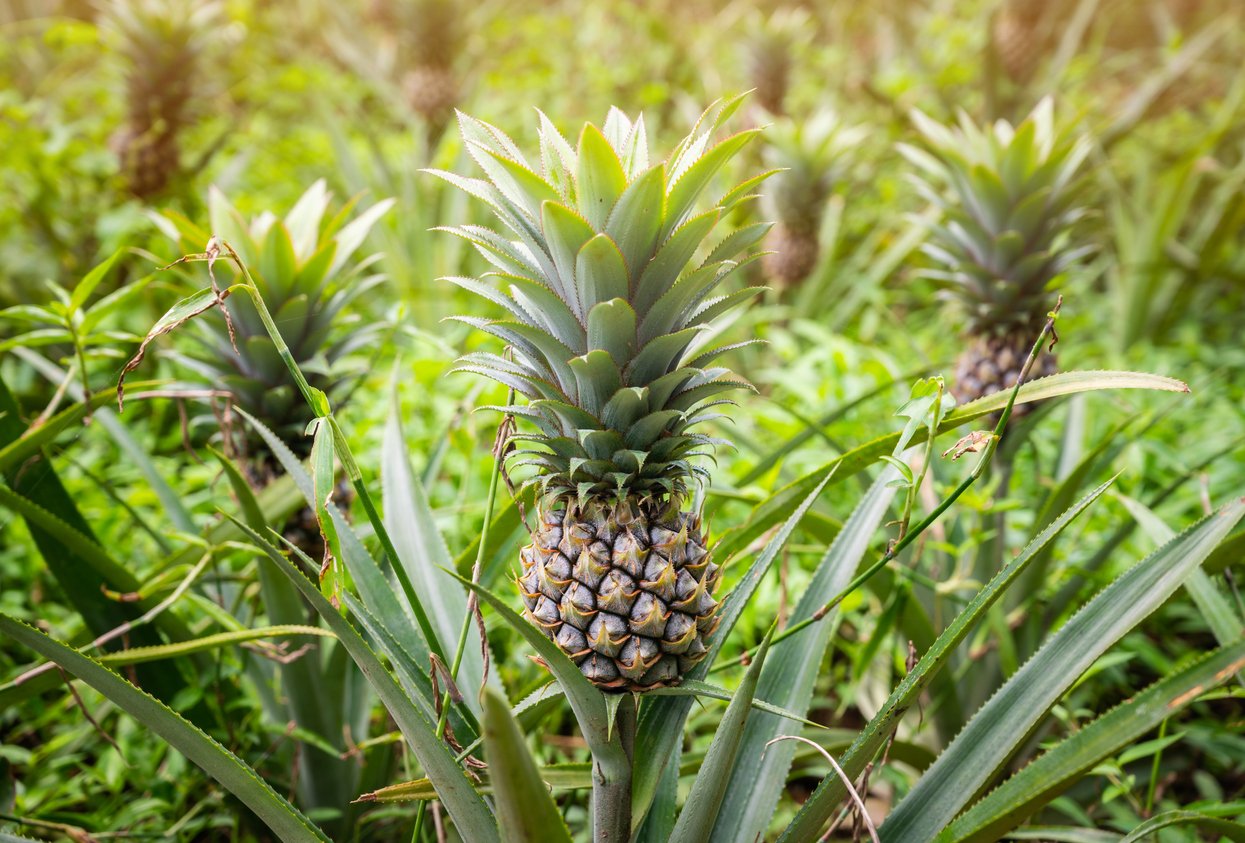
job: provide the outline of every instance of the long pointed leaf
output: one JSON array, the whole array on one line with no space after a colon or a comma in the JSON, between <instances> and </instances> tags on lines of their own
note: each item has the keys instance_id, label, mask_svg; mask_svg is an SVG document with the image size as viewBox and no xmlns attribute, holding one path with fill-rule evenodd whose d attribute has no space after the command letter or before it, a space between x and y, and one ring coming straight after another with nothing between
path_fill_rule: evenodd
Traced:
<instances>
[{"instance_id":1,"label":"long pointed leaf","mask_svg":"<svg viewBox=\"0 0 1245 843\"><path fill-rule=\"evenodd\" d=\"M1215 652L1173 675L1162 680L1078 730L995 789L939 835L938 843L989 843L1027 819L1089 772L1096 765L1159 726L1161 722L1195 701L1199 694L1224 683L1245 665L1245 639Z\"/></svg>"},{"instance_id":2,"label":"long pointed leaf","mask_svg":"<svg viewBox=\"0 0 1245 843\"><path fill-rule=\"evenodd\" d=\"M749 720L739 753L745 763L737 766L710 840L750 843L763 834L779 801L797 744L787 740L766 749L768 743L783 733L784 722L772 715L755 715ZM852 580L895 494L892 481L899 473L889 466L875 481L820 562L789 621L795 623L810 617ZM827 618L796 635L798 639L785 643L772 653L758 683L757 697L783 707L800 717L806 716L826 648L836 627L835 619Z\"/></svg>"},{"instance_id":3,"label":"long pointed leaf","mask_svg":"<svg viewBox=\"0 0 1245 843\"><path fill-rule=\"evenodd\" d=\"M892 730L971 630L1024 571L1028 564L1081 513L1108 489L1110 480L1091 492L1034 538L1026 548L988 583L955 618L891 695L879 713L872 719L839 761L850 779L855 780L886 743ZM822 827L847 796L843 782L836 776L828 776L821 783L780 837L780 843L809 843L820 838Z\"/></svg>"},{"instance_id":4,"label":"long pointed leaf","mask_svg":"<svg viewBox=\"0 0 1245 843\"><path fill-rule=\"evenodd\" d=\"M495 688L484 689L483 720L485 752L490 771L502 839L508 843L570 843L571 838L564 821L545 784L507 701Z\"/></svg>"},{"instance_id":5,"label":"long pointed leaf","mask_svg":"<svg viewBox=\"0 0 1245 843\"><path fill-rule=\"evenodd\" d=\"M714 737L670 838L671 843L697 843L704 840L705 830L711 828L725 797L751 710L751 705L774 631L771 627L720 722L715 729Z\"/></svg>"},{"instance_id":6,"label":"long pointed leaf","mask_svg":"<svg viewBox=\"0 0 1245 843\"><path fill-rule=\"evenodd\" d=\"M240 522L236 522L253 543L267 554L272 563L293 582L321 616L366 677L399 727L422 767L436 784L438 794L463 838L486 842L498 840L497 828L491 811L476 791L445 743L437 737L434 724L407 696L389 671L385 668L359 633L300 571L295 567L267 540Z\"/></svg>"},{"instance_id":7,"label":"long pointed leaf","mask_svg":"<svg viewBox=\"0 0 1245 843\"><path fill-rule=\"evenodd\" d=\"M1245 500L1236 500L1210 516L1122 574L1046 642L1033 657L979 711L879 829L882 841L929 841L961 811L1004 763L1059 698L1105 651L1170 597L1245 514Z\"/></svg>"},{"instance_id":8,"label":"long pointed leaf","mask_svg":"<svg viewBox=\"0 0 1245 843\"><path fill-rule=\"evenodd\" d=\"M89 684L147 728L153 731L233 793L285 842L296 843L303 841L328 841L327 837L292 805L272 789L251 767L199 729L163 704L102 665L42 633L0 613L0 631L60 665L63 669Z\"/></svg>"}]
</instances>

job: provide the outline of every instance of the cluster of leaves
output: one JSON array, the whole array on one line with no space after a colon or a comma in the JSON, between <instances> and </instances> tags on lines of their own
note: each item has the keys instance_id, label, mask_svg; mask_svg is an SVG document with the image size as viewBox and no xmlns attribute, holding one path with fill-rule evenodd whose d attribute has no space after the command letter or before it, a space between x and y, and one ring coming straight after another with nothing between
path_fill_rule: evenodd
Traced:
<instances>
[{"instance_id":1,"label":"cluster of leaves","mask_svg":"<svg viewBox=\"0 0 1245 843\"><path fill-rule=\"evenodd\" d=\"M470 412L506 393L448 373L459 354L498 351L441 316L485 311L439 277L479 275L485 260L432 227L484 221L486 210L420 169L466 172L468 151L456 132L432 138L399 97L381 23L332 3L227 3L213 85L183 148L194 167L157 207L193 236L175 248L142 205L123 195L108 140L125 114L121 63L71 1L52 18L3 19L0 143L7 151L0 215L0 335L0 613L0 759L0 838L159 833L203 838L398 839L447 827L467 839L592 833L596 760L614 784L629 778L636 839L817 839L836 818L843 838L869 832L835 766L795 734L825 749L864 798L881 839L1240 839L1245 780L1241 693L1240 509L1245 357L1233 333L1245 292L1240 226L1245 207L1239 29L1212 4L1184 23L1155 0L1140 37L1112 30L1108 2L1071 2L1034 80L1016 85L983 67L989 3L810 4L784 107L794 127L827 106L870 133L825 198L819 266L801 287L770 295L718 331L718 341L768 340L732 351L730 366L760 391L710 433L729 439L703 501L730 608L712 655L680 691L631 703L599 697L515 616L508 582L530 509L497 489L491 417ZM960 106L980 120L1022 116L1047 93L1099 141L1089 153L1082 196L1100 233L1096 258L1064 282L1061 359L1067 368L1159 371L1188 381L1193 395L1096 390L1175 383L1126 375L1071 374L1023 389L1018 399L1042 408L958 463L940 454L1007 404L1007 395L953 410L936 378L958 346L916 256L932 220L891 140L912 140L911 107L947 121ZM308 386L314 433L232 411L233 398L167 353L152 354L119 417L110 387L142 335L174 301L205 284L203 263L152 272L206 243L208 184L218 184L248 218L291 205L320 177L340 196L396 199L366 241L386 280L353 297L347 311L393 330L352 356L367 373L347 403L316 378L282 385L295 401ZM745 40L771 16L707 2L479 4L465 21L463 90L473 114L514 131L519 147L539 148L514 107L540 106L566 129L615 105L644 115L655 146L678 137L706 99L748 86ZM249 466L195 434L233 426L264 445L282 476L257 489ZM314 584L325 558L301 558L282 539L302 510L332 558L324 591ZM264 287L263 244L225 233ZM176 329L154 347L192 352L192 330ZM212 291L197 322L225 325ZM485 627L467 611L473 566ZM727 189L758 163L744 158L720 180ZM275 312L275 328L290 337L297 321Z\"/></svg>"}]
</instances>

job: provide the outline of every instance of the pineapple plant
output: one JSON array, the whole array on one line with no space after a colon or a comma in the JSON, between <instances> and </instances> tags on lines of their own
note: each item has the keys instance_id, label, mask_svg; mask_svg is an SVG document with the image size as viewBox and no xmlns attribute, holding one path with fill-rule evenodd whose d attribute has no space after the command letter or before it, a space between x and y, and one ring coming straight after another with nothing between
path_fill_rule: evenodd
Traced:
<instances>
[{"instance_id":1,"label":"pineapple plant","mask_svg":"<svg viewBox=\"0 0 1245 843\"><path fill-rule=\"evenodd\" d=\"M822 110L803 123L788 119L779 120L767 132L767 144L763 156L767 167L777 171L769 180L768 189L762 200L765 216L775 222L765 245L770 252L762 261L766 276L780 286L799 284L811 274L820 256L820 231L826 203L833 191L840 175L844 155L864 138L860 127L845 127L833 111Z\"/></svg>"},{"instance_id":2,"label":"pineapple plant","mask_svg":"<svg viewBox=\"0 0 1245 843\"><path fill-rule=\"evenodd\" d=\"M1047 30L1046 2L1042 0L1005 0L994 16L991 23L991 48L1000 66L1011 81L1022 87L1030 82L1050 48L1050 34Z\"/></svg>"},{"instance_id":3,"label":"pineapple plant","mask_svg":"<svg viewBox=\"0 0 1245 843\"><path fill-rule=\"evenodd\" d=\"M208 202L212 233L229 241L251 268L260 294L281 328L289 351L311 385L338 401L345 397L365 370L346 366L348 355L374 341L378 327L344 311L384 279L370 271L378 256L354 258L371 227L393 204L388 199L356 214L354 201L330 216L331 197L322 179L310 186L283 219L266 212L246 221L222 192L213 188ZM229 319L196 319L192 346L176 357L181 364L206 383L229 392L234 404L259 419L291 447L300 459L309 455L311 439L303 434L313 417L250 299L235 295L226 302ZM278 474L280 463L253 429L242 426L227 445L245 457L242 464L251 484L264 486ZM167 210L157 221L184 253L200 251L212 235L178 213ZM302 547L323 550L313 510L304 509L286 525L286 535ZM348 487L341 487L339 499L348 493Z\"/></svg>"},{"instance_id":4,"label":"pineapple plant","mask_svg":"<svg viewBox=\"0 0 1245 843\"><path fill-rule=\"evenodd\" d=\"M751 179L696 214L693 207L721 168L758 130L743 131L711 147L712 135L739 104L737 99L707 113L665 161L651 164L644 121L611 109L602 129L586 124L573 148L542 114L539 167L530 166L514 143L493 126L465 117L459 123L468 149L488 180L439 174L489 205L515 241L488 229L466 226L450 230L473 243L494 267L500 290L485 279L449 279L506 310L507 319L459 318L507 343L509 357L481 351L464 355L457 369L490 377L527 398L526 406L509 408L534 428L512 434L512 467L527 466L540 503L531 544L521 550L522 573L517 582L527 617L598 686L607 691L639 691L674 684L707 653L705 643L717 624L714 588L718 580L701 517L686 507L697 479L708 472L692 460L711 451L719 441L692 430L726 400L713 397L749 384L713 362L726 348L701 348L697 340L713 319L755 294L753 287L713 294L751 256L744 256L769 226L754 224L704 247L717 225L761 179Z\"/></svg>"},{"instance_id":5,"label":"pineapple plant","mask_svg":"<svg viewBox=\"0 0 1245 843\"><path fill-rule=\"evenodd\" d=\"M794 52L807 36L812 26L811 18L803 8L786 8L776 11L767 18L754 17L749 24L749 33L743 44L743 64L749 84L753 87L756 104L766 112L776 116L786 113L785 104L794 62Z\"/></svg>"},{"instance_id":6,"label":"pineapple plant","mask_svg":"<svg viewBox=\"0 0 1245 843\"><path fill-rule=\"evenodd\" d=\"M917 181L920 192L943 210L944 220L932 228L932 240L923 249L939 268L926 271L958 304L966 321L967 345L957 363L953 394L963 403L1013 386L1052 304L1051 284L1091 249L1070 243L1075 224L1086 214L1079 202L1083 180L1077 175L1090 149L1090 138L1054 128L1053 102L1047 97L1017 127L1003 121L980 128L963 113L956 128L940 124L918 111L913 114L913 122L926 141L928 151L905 145L900 149L924 176ZM1046 353L1034 367L1033 378L1055 373L1055 357Z\"/></svg>"},{"instance_id":7,"label":"pineapple plant","mask_svg":"<svg viewBox=\"0 0 1245 843\"><path fill-rule=\"evenodd\" d=\"M192 119L192 105L196 97L205 51L221 16L221 4L202 0L109 0L100 25L111 36L125 60L126 116L124 125L115 133L111 141L127 191L143 201L162 195L181 170L180 145L182 133Z\"/></svg>"},{"instance_id":8,"label":"pineapple plant","mask_svg":"<svg viewBox=\"0 0 1245 843\"><path fill-rule=\"evenodd\" d=\"M454 61L462 47L463 35L460 17L464 10L452 0L419 0L414 3L402 5L401 17L402 37L409 49L408 70L403 80L403 90L412 109L426 120L439 133L449 121L459 98L458 79L454 69Z\"/></svg>"}]
</instances>

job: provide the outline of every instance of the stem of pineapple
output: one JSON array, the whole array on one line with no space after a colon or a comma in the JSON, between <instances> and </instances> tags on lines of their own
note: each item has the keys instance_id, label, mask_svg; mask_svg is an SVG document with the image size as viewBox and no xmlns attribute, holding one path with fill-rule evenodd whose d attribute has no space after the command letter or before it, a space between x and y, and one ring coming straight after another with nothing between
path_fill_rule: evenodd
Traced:
<instances>
[{"instance_id":1,"label":"stem of pineapple","mask_svg":"<svg viewBox=\"0 0 1245 843\"><path fill-rule=\"evenodd\" d=\"M615 729L618 741L612 743L617 750L604 754L594 754L592 768L594 841L601 843L626 843L631 835L632 797L632 764L637 712L634 695L627 693L617 709Z\"/></svg>"}]
</instances>

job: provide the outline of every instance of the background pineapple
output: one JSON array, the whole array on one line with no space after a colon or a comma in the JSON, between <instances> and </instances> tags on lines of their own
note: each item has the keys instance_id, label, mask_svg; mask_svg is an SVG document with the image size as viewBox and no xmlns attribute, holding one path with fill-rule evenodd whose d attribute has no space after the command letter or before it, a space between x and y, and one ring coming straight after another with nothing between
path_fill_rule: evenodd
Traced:
<instances>
[{"instance_id":1,"label":"background pineapple","mask_svg":"<svg viewBox=\"0 0 1245 843\"><path fill-rule=\"evenodd\" d=\"M100 26L112 35L126 62L126 123L111 139L127 189L139 199L148 200L164 192L180 170L180 135L190 120L204 53L221 18L221 4L199 0L112 0L107 6Z\"/></svg>"},{"instance_id":2,"label":"background pineapple","mask_svg":"<svg viewBox=\"0 0 1245 843\"><path fill-rule=\"evenodd\" d=\"M749 32L743 44L743 60L749 84L754 88L754 102L771 115L785 114L785 102L795 61L795 51L809 37L813 22L807 11L801 8L782 8L763 18L759 13L752 17L748 26Z\"/></svg>"},{"instance_id":3,"label":"background pineapple","mask_svg":"<svg viewBox=\"0 0 1245 843\"><path fill-rule=\"evenodd\" d=\"M805 122L781 119L767 131L764 159L767 168L780 170L769 179L762 201L766 217L776 221L766 240L766 248L772 252L762 259L766 276L781 286L797 284L807 278L816 266L820 255L820 231L826 204L839 178L844 154L864 137L859 127L844 127L835 113L824 109Z\"/></svg>"},{"instance_id":4,"label":"background pineapple","mask_svg":"<svg viewBox=\"0 0 1245 843\"><path fill-rule=\"evenodd\" d=\"M354 202L329 217L331 198L323 181L314 182L282 220L266 212L247 222L222 193L214 188L208 198L212 232L233 245L249 269L292 355L313 387L323 390L336 404L346 397L366 369L344 365L348 355L374 341L379 327L345 311L351 303L381 282L384 276L368 273L378 256L353 259L372 226L393 202L387 199L354 216ZM235 337L222 317L194 320L195 347L177 358L213 388L229 390L236 405L265 423L302 459L309 455L311 439L304 432L313 416L248 298L237 294L226 301ZM279 464L262 439L244 425L238 425L229 446L246 458L241 463L256 487L266 485L279 472ZM177 213L165 211L162 227L184 253L201 251L211 234ZM318 559L320 536L313 511L305 509L287 524L286 535ZM217 262L217 273L229 263Z\"/></svg>"},{"instance_id":5,"label":"background pineapple","mask_svg":"<svg viewBox=\"0 0 1245 843\"><path fill-rule=\"evenodd\" d=\"M514 411L539 431L516 434L518 465L533 465L541 500L533 542L521 552L519 588L529 617L604 690L638 690L676 683L707 651L703 640L715 630L717 568L709 558L700 515L682 510L695 475L706 472L691 459L712 449L717 441L689 429L711 416L712 396L747 385L724 368L709 365L724 349L698 349L696 340L711 320L754 294L752 288L715 296L714 289L749 259L740 257L764 235L767 225L755 224L724 238L702 258L695 257L720 220L752 192L755 179L726 194L707 211L693 215L693 205L720 168L752 138L754 129L709 146L712 133L738 105L736 100L705 116L665 161L651 165L644 124L612 109L602 130L588 124L573 149L547 120L542 119L540 168L532 168L504 133L466 117L460 122L467 147L490 181L441 175L488 203L516 241L476 227L457 228L497 269L504 293L479 280L452 279L507 310L507 320L461 319L507 342L512 358L477 351L462 358L458 369L483 374L512 387L529 401Z\"/></svg>"},{"instance_id":6,"label":"background pineapple","mask_svg":"<svg viewBox=\"0 0 1245 843\"><path fill-rule=\"evenodd\" d=\"M1013 386L1054 301L1048 285L1090 250L1069 245L1069 230L1085 213L1077 203L1082 182L1077 174L1090 148L1089 138L1053 129L1053 102L1047 98L1016 128L1002 120L989 127L978 127L964 114L955 128L945 127L917 111L912 117L932 154L905 145L902 150L928 180L919 183L923 195L943 209L944 220L933 228L933 237L924 250L941 268L928 274L945 285L964 313L969 344L958 361L953 391L959 401L966 402ZM1043 354L1032 373L1036 378L1056 371L1054 356Z\"/></svg>"},{"instance_id":7,"label":"background pineapple","mask_svg":"<svg viewBox=\"0 0 1245 843\"><path fill-rule=\"evenodd\" d=\"M1053 4L1043 0L1005 0L992 19L991 28L991 46L1000 66L1011 81L1023 87L1031 81L1042 61L1051 49L1053 40L1049 24L1048 8Z\"/></svg>"},{"instance_id":8,"label":"background pineapple","mask_svg":"<svg viewBox=\"0 0 1245 843\"><path fill-rule=\"evenodd\" d=\"M400 4L399 18L405 42L409 44L409 56L405 63L409 68L403 80L403 88L410 106L427 121L434 132L439 134L449 122L459 98L459 81L453 68L464 41L460 17L464 14L463 8L450 0L418 0L418 2Z\"/></svg>"}]
</instances>

